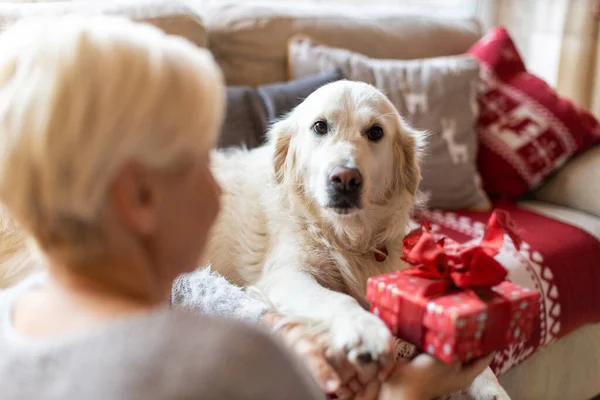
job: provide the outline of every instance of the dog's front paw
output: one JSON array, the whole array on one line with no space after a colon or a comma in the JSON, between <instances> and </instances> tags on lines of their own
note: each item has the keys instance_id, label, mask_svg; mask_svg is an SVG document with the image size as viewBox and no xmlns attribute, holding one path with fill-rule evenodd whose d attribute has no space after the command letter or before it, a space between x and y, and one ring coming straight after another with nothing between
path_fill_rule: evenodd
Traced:
<instances>
[{"instance_id":1,"label":"dog's front paw","mask_svg":"<svg viewBox=\"0 0 600 400\"><path fill-rule=\"evenodd\" d=\"M472 400L510 400L510 397L500 384L490 368L489 367L475 379L467 392L467 397Z\"/></svg>"},{"instance_id":2,"label":"dog's front paw","mask_svg":"<svg viewBox=\"0 0 600 400\"><path fill-rule=\"evenodd\" d=\"M388 361L393 349L393 339L391 333L384 323L377 317L362 309L359 308L355 310L348 310L336 316L332 322L331 330L332 346L334 351L338 353L345 354L350 362L354 364L385 363Z\"/></svg>"}]
</instances>

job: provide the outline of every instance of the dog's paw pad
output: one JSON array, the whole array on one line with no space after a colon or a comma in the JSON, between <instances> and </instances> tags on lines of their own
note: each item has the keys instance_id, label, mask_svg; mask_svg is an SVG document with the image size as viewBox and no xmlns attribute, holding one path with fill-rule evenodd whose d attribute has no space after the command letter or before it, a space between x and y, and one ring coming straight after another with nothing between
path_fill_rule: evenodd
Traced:
<instances>
[{"instance_id":1,"label":"dog's paw pad","mask_svg":"<svg viewBox=\"0 0 600 400\"><path fill-rule=\"evenodd\" d=\"M370 363L374 361L374 359L371 353L365 352L366 353L362 353L358 354L357 359L358 362L365 364Z\"/></svg>"},{"instance_id":2,"label":"dog's paw pad","mask_svg":"<svg viewBox=\"0 0 600 400\"><path fill-rule=\"evenodd\" d=\"M357 312L336 318L332 327L333 346L345 353L350 362L357 365L362 365L385 361L391 354L391 348L390 344L392 337L390 331L381 320L369 313L361 309Z\"/></svg>"}]
</instances>

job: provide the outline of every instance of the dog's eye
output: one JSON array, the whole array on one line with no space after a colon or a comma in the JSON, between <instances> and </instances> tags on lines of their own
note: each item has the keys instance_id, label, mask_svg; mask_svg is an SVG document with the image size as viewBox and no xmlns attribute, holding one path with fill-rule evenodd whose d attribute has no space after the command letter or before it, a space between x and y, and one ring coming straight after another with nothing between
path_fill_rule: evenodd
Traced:
<instances>
[{"instance_id":1,"label":"dog's eye","mask_svg":"<svg viewBox=\"0 0 600 400\"><path fill-rule=\"evenodd\" d=\"M376 142L383 138L384 134L383 130L380 126L376 125L375 125L371 127L370 127L367 132L367 138L371 141Z\"/></svg>"},{"instance_id":2,"label":"dog's eye","mask_svg":"<svg viewBox=\"0 0 600 400\"><path fill-rule=\"evenodd\" d=\"M326 122L322 121L317 121L313 126L313 128L312 128L315 133L319 135L324 135L328 133L328 127Z\"/></svg>"}]
</instances>

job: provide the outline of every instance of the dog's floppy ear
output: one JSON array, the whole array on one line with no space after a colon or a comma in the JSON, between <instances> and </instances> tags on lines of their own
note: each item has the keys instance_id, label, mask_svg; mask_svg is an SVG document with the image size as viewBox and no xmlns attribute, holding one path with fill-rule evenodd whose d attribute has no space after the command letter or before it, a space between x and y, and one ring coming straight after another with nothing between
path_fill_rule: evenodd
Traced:
<instances>
[{"instance_id":1,"label":"dog's floppy ear","mask_svg":"<svg viewBox=\"0 0 600 400\"><path fill-rule=\"evenodd\" d=\"M287 119L283 119L273 124L268 134L269 139L273 146L273 161L272 159L274 176L277 183L281 184L283 181L293 130L292 124Z\"/></svg>"},{"instance_id":2,"label":"dog's floppy ear","mask_svg":"<svg viewBox=\"0 0 600 400\"><path fill-rule=\"evenodd\" d=\"M421 172L420 165L426 138L426 133L414 129L398 117L397 129L399 130L394 144L394 154L396 165L400 168L397 171L395 186L401 190L404 189L413 196L416 195L421 179Z\"/></svg>"}]
</instances>

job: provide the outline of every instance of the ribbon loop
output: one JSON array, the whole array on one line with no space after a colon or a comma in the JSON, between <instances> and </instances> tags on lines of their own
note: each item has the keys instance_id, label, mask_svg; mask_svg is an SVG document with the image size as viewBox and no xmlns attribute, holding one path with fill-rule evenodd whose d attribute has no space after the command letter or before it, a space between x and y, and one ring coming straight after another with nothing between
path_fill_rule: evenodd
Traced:
<instances>
[{"instance_id":1,"label":"ribbon loop","mask_svg":"<svg viewBox=\"0 0 600 400\"><path fill-rule=\"evenodd\" d=\"M443 239L436 241L432 235L430 226L426 224L406 236L403 243L403 259L414 268L403 271L403 273L428 279L437 279L444 280L449 283L448 288L457 287L462 289L489 288L500 283L505 279L508 272L494 257L504 245L504 233L509 235L515 245L519 245L521 241L516 227L506 211L495 210L489 220L480 244L464 248L457 245L451 246Z\"/></svg>"}]
</instances>

